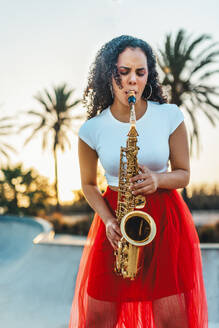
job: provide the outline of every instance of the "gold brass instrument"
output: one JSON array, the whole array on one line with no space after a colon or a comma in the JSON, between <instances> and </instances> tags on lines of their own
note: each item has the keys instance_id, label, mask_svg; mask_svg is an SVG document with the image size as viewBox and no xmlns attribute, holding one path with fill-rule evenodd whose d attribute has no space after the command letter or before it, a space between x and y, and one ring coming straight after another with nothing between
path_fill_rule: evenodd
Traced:
<instances>
[{"instance_id":1,"label":"gold brass instrument","mask_svg":"<svg viewBox=\"0 0 219 328\"><path fill-rule=\"evenodd\" d=\"M121 147L120 154L119 183L116 216L121 229L122 237L118 243L118 247L115 253L116 258L115 263L115 272L125 278L134 279L141 268L143 246L149 244L154 238L156 234L156 225L152 217L147 213L139 210L145 206L146 201L145 197L141 195L134 196L129 188L130 186L130 178L135 176L139 173L139 169L137 159L137 155L139 148L137 145L137 138L138 134L136 128L136 120L134 104L136 100L135 93L131 90L128 100L130 107L130 127L126 144L126 147Z\"/></svg>"}]
</instances>

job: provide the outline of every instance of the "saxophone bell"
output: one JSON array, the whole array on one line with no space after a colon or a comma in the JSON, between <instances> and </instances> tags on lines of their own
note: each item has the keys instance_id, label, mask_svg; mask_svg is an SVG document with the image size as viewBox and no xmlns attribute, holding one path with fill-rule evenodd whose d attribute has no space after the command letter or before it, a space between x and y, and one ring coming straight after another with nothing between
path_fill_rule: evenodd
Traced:
<instances>
[{"instance_id":1,"label":"saxophone bell","mask_svg":"<svg viewBox=\"0 0 219 328\"><path fill-rule=\"evenodd\" d=\"M156 234L156 227L155 223L153 219L149 214L142 211L136 210L135 210L126 214L122 219L120 225L121 232L123 236L131 245L138 246L144 246L150 243L154 238Z\"/></svg>"}]
</instances>

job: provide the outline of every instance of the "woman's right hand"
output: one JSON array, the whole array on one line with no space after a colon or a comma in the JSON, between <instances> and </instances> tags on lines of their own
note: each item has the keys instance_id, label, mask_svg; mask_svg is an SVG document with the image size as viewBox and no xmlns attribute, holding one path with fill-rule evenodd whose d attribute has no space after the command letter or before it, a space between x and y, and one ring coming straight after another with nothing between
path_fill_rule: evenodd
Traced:
<instances>
[{"instance_id":1,"label":"woman's right hand","mask_svg":"<svg viewBox=\"0 0 219 328\"><path fill-rule=\"evenodd\" d=\"M109 218L105 224L106 228L106 235L110 243L114 249L115 251L118 247L118 242L121 238L122 236L119 225L116 218Z\"/></svg>"}]
</instances>

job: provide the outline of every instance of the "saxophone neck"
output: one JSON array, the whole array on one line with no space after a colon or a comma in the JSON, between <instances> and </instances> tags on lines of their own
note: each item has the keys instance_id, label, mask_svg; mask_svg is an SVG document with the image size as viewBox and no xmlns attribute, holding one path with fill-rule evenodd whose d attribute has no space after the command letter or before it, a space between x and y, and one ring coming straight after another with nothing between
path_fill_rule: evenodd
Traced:
<instances>
[{"instance_id":1,"label":"saxophone neck","mask_svg":"<svg viewBox=\"0 0 219 328\"><path fill-rule=\"evenodd\" d=\"M131 126L136 126L136 119L135 108L134 103L131 103L130 106L130 122Z\"/></svg>"},{"instance_id":2,"label":"saxophone neck","mask_svg":"<svg viewBox=\"0 0 219 328\"><path fill-rule=\"evenodd\" d=\"M129 101L130 111L130 122L131 126L135 126L136 124L136 119L135 108L135 104L136 100L135 93L134 91L130 91L129 94L128 103Z\"/></svg>"}]
</instances>

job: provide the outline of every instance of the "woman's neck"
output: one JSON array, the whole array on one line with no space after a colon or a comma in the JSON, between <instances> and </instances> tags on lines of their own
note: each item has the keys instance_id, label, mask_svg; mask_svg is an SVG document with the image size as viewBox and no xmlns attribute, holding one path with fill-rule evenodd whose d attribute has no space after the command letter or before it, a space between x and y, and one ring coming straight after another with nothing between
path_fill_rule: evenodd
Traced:
<instances>
[{"instance_id":1,"label":"woman's neck","mask_svg":"<svg viewBox=\"0 0 219 328\"><path fill-rule=\"evenodd\" d=\"M120 102L119 102L116 98L113 103L110 107L111 108L111 112L116 119L122 122L129 122L130 116L130 110L129 106L126 106ZM136 120L140 119L143 116L147 109L147 101L146 101L142 99L137 103L135 105Z\"/></svg>"}]
</instances>

